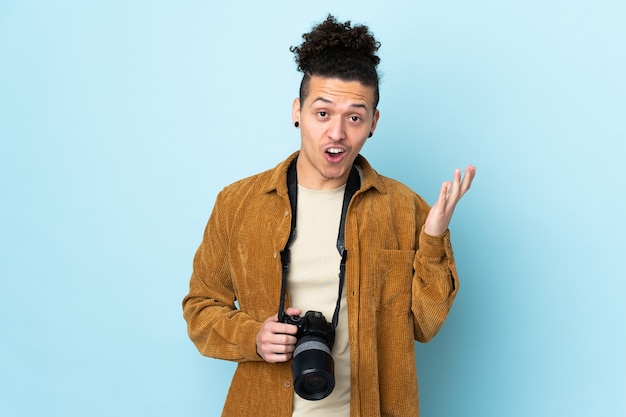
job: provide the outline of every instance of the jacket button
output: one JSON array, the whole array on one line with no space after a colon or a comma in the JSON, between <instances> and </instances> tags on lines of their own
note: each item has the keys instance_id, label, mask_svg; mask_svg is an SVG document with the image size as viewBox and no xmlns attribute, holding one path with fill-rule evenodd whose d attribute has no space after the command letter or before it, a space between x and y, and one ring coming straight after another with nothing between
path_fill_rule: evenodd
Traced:
<instances>
[{"instance_id":1,"label":"jacket button","mask_svg":"<svg viewBox=\"0 0 626 417\"><path fill-rule=\"evenodd\" d=\"M289 212L287 209L285 212L285 217L288 217L289 216Z\"/></svg>"},{"instance_id":2,"label":"jacket button","mask_svg":"<svg viewBox=\"0 0 626 417\"><path fill-rule=\"evenodd\" d=\"M276 259L278 255L277 256L277 252L274 252L274 258Z\"/></svg>"},{"instance_id":3,"label":"jacket button","mask_svg":"<svg viewBox=\"0 0 626 417\"><path fill-rule=\"evenodd\" d=\"M291 384L290 383L289 381L285 381L284 384L285 387L288 388L289 388Z\"/></svg>"}]
</instances>

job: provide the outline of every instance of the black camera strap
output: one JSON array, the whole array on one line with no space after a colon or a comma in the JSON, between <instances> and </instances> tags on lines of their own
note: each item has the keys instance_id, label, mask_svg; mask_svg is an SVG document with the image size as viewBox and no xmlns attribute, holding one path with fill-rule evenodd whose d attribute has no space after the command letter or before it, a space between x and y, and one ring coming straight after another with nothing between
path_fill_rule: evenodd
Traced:
<instances>
[{"instance_id":1,"label":"black camera strap","mask_svg":"<svg viewBox=\"0 0 626 417\"><path fill-rule=\"evenodd\" d=\"M341 256L341 260L339 272L339 282L338 299L331 324L331 328L334 332L338 324L339 314L342 296L342 292L345 280L347 253L348 252L345 248L345 223L348 207L351 200L354 195L360 188L360 176L354 164L349 175L344 194L341 216L336 246ZM280 252L281 256L282 270L282 278L278 319L282 322L285 316L284 307L286 292L287 281L290 259L290 247L296 234L297 196L297 179L296 160L288 167L287 178L288 192L292 213L290 234L284 250Z\"/></svg>"}]
</instances>

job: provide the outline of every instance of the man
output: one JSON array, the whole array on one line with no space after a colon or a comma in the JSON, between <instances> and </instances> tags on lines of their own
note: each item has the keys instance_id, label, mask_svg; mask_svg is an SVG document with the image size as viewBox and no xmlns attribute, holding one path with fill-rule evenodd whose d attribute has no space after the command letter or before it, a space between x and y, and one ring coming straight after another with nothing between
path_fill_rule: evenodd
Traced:
<instances>
[{"instance_id":1,"label":"man","mask_svg":"<svg viewBox=\"0 0 626 417\"><path fill-rule=\"evenodd\" d=\"M469 165L461 182L461 171L456 169L453 181L444 182L433 208L406 186L378 174L359 153L368 138L374 134L379 119L377 57L379 45L366 26L339 23L331 16L307 33L301 46L292 48L303 77L299 97L293 102L292 119L301 136L301 149L273 169L235 183L225 188L218 196L195 259L189 292L182 304L191 339L203 355L239 362L223 411L223 416L419 416L414 341L428 342L442 326L459 288L448 228L455 206L471 185L476 169ZM299 327L278 313L284 302L287 318L314 311L321 313L334 332L327 345L332 347L334 389L322 399L311 400L294 391L292 369L298 358ZM286 280L286 297L281 299L282 277Z\"/></svg>"}]
</instances>

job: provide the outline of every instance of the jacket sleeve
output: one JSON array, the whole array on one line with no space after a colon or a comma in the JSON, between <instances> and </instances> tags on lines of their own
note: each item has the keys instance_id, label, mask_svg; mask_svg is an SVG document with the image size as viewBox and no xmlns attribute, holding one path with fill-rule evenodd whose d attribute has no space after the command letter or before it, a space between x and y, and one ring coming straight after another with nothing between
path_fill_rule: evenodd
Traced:
<instances>
[{"instance_id":1,"label":"jacket sleeve","mask_svg":"<svg viewBox=\"0 0 626 417\"><path fill-rule=\"evenodd\" d=\"M414 262L414 273L412 289L412 309L414 320L415 339L421 342L426 342L432 339L442 326L454 301L458 288L458 278L450 238L450 230L446 231L442 236L431 236L425 233L422 228L419 237L419 245Z\"/></svg>"},{"instance_id":2,"label":"jacket sleeve","mask_svg":"<svg viewBox=\"0 0 626 417\"><path fill-rule=\"evenodd\" d=\"M262 325L235 306L236 295L228 260L230 255L229 246L229 229L228 212L222 208L223 193L220 193L206 227L202 241L195 255L189 291L183 301L183 315L187 323L189 336L201 354L206 356L240 362L247 361L262 361L256 350L256 336Z\"/></svg>"}]
</instances>

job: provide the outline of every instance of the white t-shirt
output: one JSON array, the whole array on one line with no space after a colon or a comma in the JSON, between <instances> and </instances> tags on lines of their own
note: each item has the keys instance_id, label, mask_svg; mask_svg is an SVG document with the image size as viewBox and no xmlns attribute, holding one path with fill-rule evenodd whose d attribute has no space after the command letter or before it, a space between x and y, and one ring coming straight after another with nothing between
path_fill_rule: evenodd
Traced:
<instances>
[{"instance_id":1,"label":"white t-shirt","mask_svg":"<svg viewBox=\"0 0 626 417\"><path fill-rule=\"evenodd\" d=\"M339 268L341 257L336 246L345 186L332 190L310 190L298 185L298 193L296 227L296 236L291 248L291 260L288 278L288 288L292 307L302 310L303 315L310 310L322 312L328 322L331 322L336 307L339 285ZM329 396L319 401L304 400L294 392L293 417L323 416L328 417L348 417L350 401L350 356L347 325L348 321L346 296L344 287L334 346L331 352L334 362L335 388Z\"/></svg>"}]
</instances>

